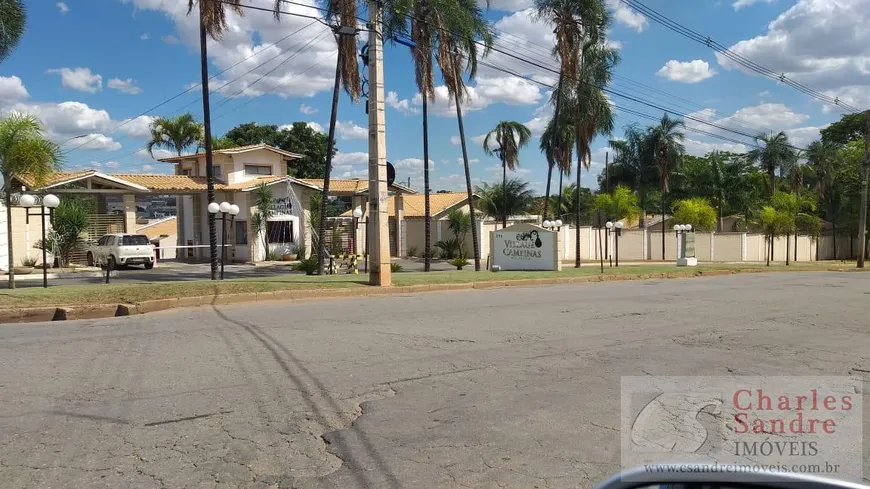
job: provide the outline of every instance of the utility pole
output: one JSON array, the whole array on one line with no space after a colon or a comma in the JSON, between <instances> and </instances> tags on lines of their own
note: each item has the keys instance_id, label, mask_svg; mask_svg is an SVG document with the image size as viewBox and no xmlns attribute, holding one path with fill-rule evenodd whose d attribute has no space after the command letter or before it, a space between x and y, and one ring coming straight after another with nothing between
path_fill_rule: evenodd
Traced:
<instances>
[{"instance_id":1,"label":"utility pole","mask_svg":"<svg viewBox=\"0 0 870 489\"><path fill-rule=\"evenodd\" d=\"M864 157L861 172L861 197L860 202L858 236L860 241L859 252L857 263L857 268L864 268L867 242L866 237L866 230L868 199L868 173L870 173L870 109L864 112L866 122L865 143Z\"/></svg>"},{"instance_id":2,"label":"utility pole","mask_svg":"<svg viewBox=\"0 0 870 489\"><path fill-rule=\"evenodd\" d=\"M378 0L370 0L369 5L369 55L369 95L368 99L369 109L369 184L368 188L369 212L367 235L370 244L369 251L371 255L370 284L384 287L391 286L391 270L388 219L388 197L384 97L383 71L382 3Z\"/></svg>"}]
</instances>

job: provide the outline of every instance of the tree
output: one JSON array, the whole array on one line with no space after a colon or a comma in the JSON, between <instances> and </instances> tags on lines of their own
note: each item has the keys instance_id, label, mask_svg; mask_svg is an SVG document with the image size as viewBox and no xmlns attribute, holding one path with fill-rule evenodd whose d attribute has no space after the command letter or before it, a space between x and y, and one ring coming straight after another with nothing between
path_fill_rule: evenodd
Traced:
<instances>
[{"instance_id":1,"label":"tree","mask_svg":"<svg viewBox=\"0 0 870 489\"><path fill-rule=\"evenodd\" d=\"M665 260L665 231L664 226L666 211L666 198L669 191L670 174L676 169L685 151L683 144L684 133L677 130L685 126L682 120L672 119L666 114L664 114L659 124L648 129L648 149L652 151L654 160L659 174L662 196L662 260Z\"/></svg>"},{"instance_id":2,"label":"tree","mask_svg":"<svg viewBox=\"0 0 870 489\"><path fill-rule=\"evenodd\" d=\"M17 45L23 35L26 28L26 9L24 4L19 0L0 0L0 61L5 60Z\"/></svg>"},{"instance_id":3,"label":"tree","mask_svg":"<svg viewBox=\"0 0 870 489\"><path fill-rule=\"evenodd\" d=\"M710 232L716 227L717 221L717 212L707 199L699 197L685 199L679 200L674 203L674 219L678 222L692 224L696 230L704 232Z\"/></svg>"},{"instance_id":4,"label":"tree","mask_svg":"<svg viewBox=\"0 0 870 489\"><path fill-rule=\"evenodd\" d=\"M554 109L553 120L557 126L552 133L550 148L554 155L559 155L563 158L548 158L548 172L545 199L544 219L548 218L546 206L549 200L552 171L555 165L559 165L561 175L569 173L570 159L564 159L567 150L562 146L568 141L559 125L567 120L562 114L565 95L576 92L577 87L583 83L581 75L581 54L586 41L602 39L607 22L607 11L601 0L535 0L535 13L537 18L551 24L555 38L553 53L559 60L560 66L558 82L551 99ZM575 132L579 129L575 126Z\"/></svg>"},{"instance_id":5,"label":"tree","mask_svg":"<svg viewBox=\"0 0 870 489\"><path fill-rule=\"evenodd\" d=\"M211 141L212 137L210 111L207 39L210 35L213 40L219 40L225 30L229 27L227 17L227 9L231 10L240 16L243 15L241 0L188 0L188 16L192 12L196 4L199 4L200 65L203 109L203 137L206 159L207 201L215 202L215 182ZM211 279L216 281L218 272L218 257L216 223L216 215L208 212L209 245L210 257Z\"/></svg>"},{"instance_id":6,"label":"tree","mask_svg":"<svg viewBox=\"0 0 870 489\"><path fill-rule=\"evenodd\" d=\"M454 234L457 244L460 259L461 258L465 258L464 243L469 230L473 230L474 222L471 215L458 209L454 209L448 213L447 219L448 221L448 229Z\"/></svg>"},{"instance_id":7,"label":"tree","mask_svg":"<svg viewBox=\"0 0 870 489\"><path fill-rule=\"evenodd\" d=\"M166 118L160 117L154 120L150 125L151 136L146 145L147 152L153 157L153 148L159 148L168 149L180 156L193 145L197 149L193 152L198 152L203 142L204 135L203 130L203 125L198 122L192 114L187 113L173 118Z\"/></svg>"},{"instance_id":8,"label":"tree","mask_svg":"<svg viewBox=\"0 0 870 489\"><path fill-rule=\"evenodd\" d=\"M278 129L277 125L260 125L252 122L236 126L226 133L222 139L231 142L233 146L241 146L257 144L268 144L283 150L303 155L301 159L288 164L288 174L297 178L321 179L325 177L327 142L327 136L315 130L305 122L295 122L288 128ZM336 152L335 144L332 152Z\"/></svg>"},{"instance_id":9,"label":"tree","mask_svg":"<svg viewBox=\"0 0 870 489\"><path fill-rule=\"evenodd\" d=\"M655 177L656 173L653 158L653 153L650 149L646 132L637 125L631 125L625 128L624 138L620 140L610 140L609 144L615 151L613 162L609 169L610 182L619 185L625 185L637 192L640 206L642 210L640 217L640 228L646 228L647 197L649 188Z\"/></svg>"},{"instance_id":10,"label":"tree","mask_svg":"<svg viewBox=\"0 0 870 489\"><path fill-rule=\"evenodd\" d=\"M52 229L46 237L47 250L57 255L59 266L64 267L69 266L71 253L83 247L85 243L83 235L89 224L91 216L95 210L95 200L72 196L68 196L61 200L60 205L55 209ZM40 240L34 247L41 249L44 245Z\"/></svg>"},{"instance_id":11,"label":"tree","mask_svg":"<svg viewBox=\"0 0 870 489\"><path fill-rule=\"evenodd\" d=\"M747 156L750 160L758 162L761 167L766 171L769 178L768 195L772 197L776 190L776 181L775 176L776 170L790 165L797 155L795 151L790 145L787 135L783 132L778 133L760 134L755 138L757 143L763 143L764 146L755 149L747 153Z\"/></svg>"},{"instance_id":12,"label":"tree","mask_svg":"<svg viewBox=\"0 0 870 489\"><path fill-rule=\"evenodd\" d=\"M280 132L277 125L260 125L253 121L248 123L243 123L229 130L223 137L231 141L235 146L242 146L260 144L267 144L273 146L278 147L280 143Z\"/></svg>"},{"instance_id":13,"label":"tree","mask_svg":"<svg viewBox=\"0 0 870 489\"><path fill-rule=\"evenodd\" d=\"M251 216L251 225L255 235L258 236L262 235L263 239L264 258L268 261L270 252L268 245L267 226L268 218L272 216L275 200L272 188L264 183L260 183L254 190L252 194L254 202L257 208L257 212Z\"/></svg>"},{"instance_id":14,"label":"tree","mask_svg":"<svg viewBox=\"0 0 870 489\"><path fill-rule=\"evenodd\" d=\"M493 42L492 30L475 0L455 0L452 8L438 9L434 16L434 26L437 30L439 38L437 46L436 60L441 70L443 79L456 111L464 168L474 253L475 271L481 271L479 242L477 234L476 220L468 154L462 115L462 103L468 95L466 84L462 74L467 71L470 80L474 78L477 70L479 41L483 43L485 56Z\"/></svg>"},{"instance_id":15,"label":"tree","mask_svg":"<svg viewBox=\"0 0 870 489\"><path fill-rule=\"evenodd\" d=\"M507 170L515 171L519 163L519 150L527 145L531 137L531 131L521 123L514 121L500 121L486 136L483 143L483 149L488 156L499 156L503 169L503 179L502 183L503 201L502 209L510 209L508 198ZM506 227L509 213L503 212L501 216L502 227Z\"/></svg>"},{"instance_id":16,"label":"tree","mask_svg":"<svg viewBox=\"0 0 870 489\"><path fill-rule=\"evenodd\" d=\"M561 175L570 175L572 164L575 132L571 115L568 111L560 111L561 122L554 117L548 121L546 128L540 139L540 150L544 153L548 166L546 189L543 201L544 206L541 213L544 220L548 219L550 204L550 189L553 169L558 167L561 182ZM561 212L556 205L556 213Z\"/></svg>"},{"instance_id":17,"label":"tree","mask_svg":"<svg viewBox=\"0 0 870 489\"><path fill-rule=\"evenodd\" d=\"M866 121L863 113L856 113L852 114L844 114L839 121L835 122L820 131L822 143L831 143L836 146L843 146L850 142L864 139L866 130Z\"/></svg>"},{"instance_id":18,"label":"tree","mask_svg":"<svg viewBox=\"0 0 870 489\"><path fill-rule=\"evenodd\" d=\"M58 145L43 137L43 129L39 120L33 116L14 113L0 120L0 172L3 178L3 187L7 216L8 264L8 288L15 289L13 241L12 205L11 198L13 190L11 186L13 176L27 176L37 187L43 184L54 171L60 167L63 155Z\"/></svg>"},{"instance_id":19,"label":"tree","mask_svg":"<svg viewBox=\"0 0 870 489\"><path fill-rule=\"evenodd\" d=\"M613 220L633 219L637 217L641 210L638 203L638 199L635 193L625 186L618 186L612 194L602 193L595 198L595 209L602 211L606 219Z\"/></svg>"},{"instance_id":20,"label":"tree","mask_svg":"<svg viewBox=\"0 0 870 489\"><path fill-rule=\"evenodd\" d=\"M529 187L529 183L516 178L511 178L500 184L490 185L485 183L481 186L477 187L475 191L480 196L479 205L482 213L504 223L507 216L527 214L533 206L534 193Z\"/></svg>"}]
</instances>

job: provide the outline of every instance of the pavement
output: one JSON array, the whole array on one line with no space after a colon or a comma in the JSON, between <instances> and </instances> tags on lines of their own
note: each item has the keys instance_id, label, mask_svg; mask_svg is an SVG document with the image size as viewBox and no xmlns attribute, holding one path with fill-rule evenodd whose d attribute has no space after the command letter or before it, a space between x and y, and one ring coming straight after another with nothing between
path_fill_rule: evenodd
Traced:
<instances>
[{"instance_id":1,"label":"pavement","mask_svg":"<svg viewBox=\"0 0 870 489\"><path fill-rule=\"evenodd\" d=\"M322 301L200 307L123 318L0 326L0 488L460 488L586 488L620 469L619 444L620 375L861 375L870 372L868 309L870 275L853 273L795 272L526 288L522 287ZM870 458L865 457L864 472L870 475Z\"/></svg>"}]
</instances>

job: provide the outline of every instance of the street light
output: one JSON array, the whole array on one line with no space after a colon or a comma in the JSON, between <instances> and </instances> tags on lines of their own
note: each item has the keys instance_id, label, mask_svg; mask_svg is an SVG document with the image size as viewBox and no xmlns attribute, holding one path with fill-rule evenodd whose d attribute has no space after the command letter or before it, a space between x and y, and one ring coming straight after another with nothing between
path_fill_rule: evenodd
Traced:
<instances>
[{"instance_id":1,"label":"street light","mask_svg":"<svg viewBox=\"0 0 870 489\"><path fill-rule=\"evenodd\" d=\"M357 236L358 238L358 227L360 218L363 216L363 211L360 205L353 210L352 214L354 221L354 228L353 249L353 253L355 257L358 253Z\"/></svg>"},{"instance_id":2,"label":"street light","mask_svg":"<svg viewBox=\"0 0 870 489\"><path fill-rule=\"evenodd\" d=\"M235 216L239 214L240 210L239 206L225 202L220 203L210 202L207 208L209 213L214 214L221 213L221 216L215 218L221 220L222 231L221 258L220 279L224 280L224 268L226 256L226 236L227 232L226 223L228 214L230 217L230 221L234 222Z\"/></svg>"},{"instance_id":3,"label":"street light","mask_svg":"<svg viewBox=\"0 0 870 489\"><path fill-rule=\"evenodd\" d=\"M605 236L606 236L605 244L608 245L610 240L610 235L614 227L614 223L609 220L605 223L606 232ZM609 266L613 268L613 260L611 255L607 252L606 252L609 262Z\"/></svg>"},{"instance_id":4,"label":"street light","mask_svg":"<svg viewBox=\"0 0 870 489\"><path fill-rule=\"evenodd\" d=\"M46 216L50 217L48 222L53 224L53 217L54 209L58 207L60 203L60 199L56 196L52 194L47 194L43 196L41 200L39 213L31 212L31 208L36 207L36 196L28 194L22 194L19 198L19 205L25 208L26 212L26 224L29 224L30 216L41 216L41 222L42 263L43 275L43 287L48 288L47 273L47 252L46 231ZM48 207L48 213L45 212ZM22 188L22 191L26 189Z\"/></svg>"},{"instance_id":5,"label":"street light","mask_svg":"<svg viewBox=\"0 0 870 489\"><path fill-rule=\"evenodd\" d=\"M615 266L618 267L619 265L619 259L618 255L619 251L618 249L619 237L621 236L621 232L624 226L623 222L618 221L614 224L615 230Z\"/></svg>"}]
</instances>

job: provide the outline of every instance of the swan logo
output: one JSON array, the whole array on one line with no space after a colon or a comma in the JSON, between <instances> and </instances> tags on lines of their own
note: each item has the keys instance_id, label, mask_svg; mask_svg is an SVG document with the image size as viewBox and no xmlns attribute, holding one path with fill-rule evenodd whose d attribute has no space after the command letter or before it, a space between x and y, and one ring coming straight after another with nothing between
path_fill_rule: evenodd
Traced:
<instances>
[{"instance_id":1,"label":"swan logo","mask_svg":"<svg viewBox=\"0 0 870 489\"><path fill-rule=\"evenodd\" d=\"M536 248L541 248L543 244L540 238L538 231L533 230L528 232L522 233L518 233L516 237L517 241L523 242L527 241L533 243Z\"/></svg>"},{"instance_id":2,"label":"swan logo","mask_svg":"<svg viewBox=\"0 0 870 489\"><path fill-rule=\"evenodd\" d=\"M631 426L631 440L633 448L643 452L698 453L707 442L711 432L698 419L701 412L716 416L722 413L723 400L712 396L672 393L661 393L643 407Z\"/></svg>"}]
</instances>

